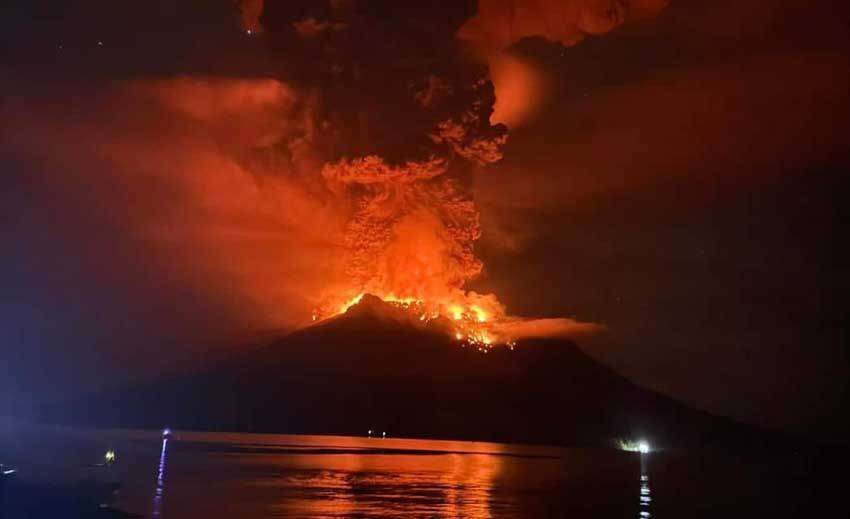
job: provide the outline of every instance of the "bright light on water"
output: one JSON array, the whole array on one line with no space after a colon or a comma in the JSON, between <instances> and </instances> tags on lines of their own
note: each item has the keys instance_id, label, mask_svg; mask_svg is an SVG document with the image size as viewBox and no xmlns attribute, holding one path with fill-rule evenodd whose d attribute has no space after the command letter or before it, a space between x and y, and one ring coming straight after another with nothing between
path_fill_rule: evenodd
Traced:
<instances>
[{"instance_id":1,"label":"bright light on water","mask_svg":"<svg viewBox=\"0 0 850 519\"><path fill-rule=\"evenodd\" d=\"M644 440L636 440L638 441L630 440L621 440L623 439L617 441L618 447L622 450L630 452L638 452L642 454L646 454L652 451L649 443Z\"/></svg>"}]
</instances>

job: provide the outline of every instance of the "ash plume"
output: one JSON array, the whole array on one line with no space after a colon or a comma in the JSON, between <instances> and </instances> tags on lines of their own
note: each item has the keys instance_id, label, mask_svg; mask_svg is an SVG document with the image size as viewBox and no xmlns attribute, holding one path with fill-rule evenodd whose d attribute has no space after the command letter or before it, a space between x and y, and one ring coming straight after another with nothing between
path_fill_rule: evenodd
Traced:
<instances>
[{"instance_id":1,"label":"ash plume","mask_svg":"<svg viewBox=\"0 0 850 519\"><path fill-rule=\"evenodd\" d=\"M327 122L333 133L345 139L323 144L328 160L322 169L322 179L348 217L343 235L345 284L324 290L318 316L336 313L367 292L397 300L425 300L446 312L448 308L484 308L488 317L505 318L504 308L493 295L485 295L485 306L470 303L478 294L465 293L465 286L484 271L474 247L481 234L480 217L471 187L474 175L486 175L486 166L501 160L508 129L492 116L497 97L491 78L498 76L495 64L486 67L471 61L458 52L456 36L467 37L472 25L484 30L483 44L503 50L520 37L536 34L536 25L514 27L500 40L488 28L501 9L515 9L519 6L481 4L477 15L457 7L453 24L432 24L422 7L380 3L332 2L322 6L297 4L284 7L268 4L264 17L271 46L298 50L310 58L300 63L301 82L317 90L329 110ZM603 33L602 22L590 15L613 18L606 31L621 23L616 17L628 8L617 2L606 15L599 5L574 5L582 22L577 30ZM524 331L563 333L578 329L572 322L555 320L536 326L512 326L512 336L521 336ZM435 45L425 55L419 47L422 38ZM517 70L500 68L501 77Z\"/></svg>"},{"instance_id":2,"label":"ash plume","mask_svg":"<svg viewBox=\"0 0 850 519\"><path fill-rule=\"evenodd\" d=\"M567 333L584 328L568 320L524 325L509 317L496 295L471 292L466 286L485 271L474 247L482 232L473 179L487 176L488 165L501 161L508 128L492 120L497 97L488 67L459 52L457 33L476 12L463 2L440 10L397 2L238 2L244 30L264 30L260 40L281 70L275 77L236 79L190 76L127 80L93 87L82 83L75 88L86 92L85 111L64 112L52 91L26 93L29 102L9 108L7 116L28 121L8 144L24 155L38 154L40 143L49 143L48 163L74 174L61 181L82 200L96 197L94 213L119 214L131 230L115 239L145 246L157 260L159 275L179 279L202 299L224 299L232 320L248 328L304 324L311 316L332 316L364 293L423 309L423 317L451 314L464 326L462 335L484 342L521 338L524 334ZM486 27L494 9L484 1L477 19ZM80 190L70 178L91 178L91 194ZM137 202L125 205L126 193L136 193ZM70 146L67 134L89 146Z\"/></svg>"}]
</instances>

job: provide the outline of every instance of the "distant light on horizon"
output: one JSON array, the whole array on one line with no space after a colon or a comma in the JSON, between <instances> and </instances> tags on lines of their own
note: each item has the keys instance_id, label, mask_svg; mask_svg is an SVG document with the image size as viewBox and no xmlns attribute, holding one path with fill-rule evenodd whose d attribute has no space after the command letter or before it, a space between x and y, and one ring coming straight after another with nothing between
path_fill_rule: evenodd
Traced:
<instances>
[{"instance_id":1,"label":"distant light on horizon","mask_svg":"<svg viewBox=\"0 0 850 519\"><path fill-rule=\"evenodd\" d=\"M644 440L623 440L621 439L617 441L617 445L621 450L629 452L638 452L642 454L646 454L651 453L652 449L648 441Z\"/></svg>"}]
</instances>

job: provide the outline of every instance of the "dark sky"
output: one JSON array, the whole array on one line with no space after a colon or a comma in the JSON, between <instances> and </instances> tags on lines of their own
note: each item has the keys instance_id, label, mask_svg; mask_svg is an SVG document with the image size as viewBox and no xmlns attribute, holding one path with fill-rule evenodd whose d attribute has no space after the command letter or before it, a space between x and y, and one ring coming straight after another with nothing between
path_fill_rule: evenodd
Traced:
<instances>
[{"instance_id":1,"label":"dark sky","mask_svg":"<svg viewBox=\"0 0 850 519\"><path fill-rule=\"evenodd\" d=\"M483 235L478 247L486 269L473 288L495 291L514 314L539 316L570 316L607 325L609 331L582 344L587 351L638 382L714 412L825 438L842 438L847 398L847 263L843 248L850 123L850 17L843 1L673 1L659 16L568 47L531 39L512 49L536 70L545 86L538 112L512 128L503 161L476 175L474 193L482 208ZM250 301L233 294L280 269L292 277L304 272L310 256L290 259L290 241L255 250L257 240L232 239L223 249L160 243L149 235L185 239L169 225L179 214L194 238L215 226L239 228L243 212L219 212L255 195L198 172L186 177L207 186L209 198L225 193L239 200L190 205L159 170L182 169L171 158L184 156L191 165L208 160L207 136L217 150L276 124L262 102L245 108L246 119L211 120L202 140L122 86L179 75L239 78L278 78L302 90L315 86L320 69L310 48L297 55L283 35L292 16L322 15L324 2L267 3L266 35L246 37L231 1L89 2L10 2L0 9L0 112L3 116L0 150L0 287L0 387L9 406L60 394L72 394L212 359L268 323L241 318L255 311ZM352 55L374 47L363 68L392 63L374 77L386 77L456 51L451 35L476 6L426 1L405 10L376 2L368 17L377 22L351 45ZM350 95L322 85L327 113L352 111L332 103ZM398 39L400 30L434 45L380 46L382 38ZM254 232L282 224L264 211L247 225ZM378 102L362 92L357 102ZM287 298L284 286L273 297Z\"/></svg>"},{"instance_id":2,"label":"dark sky","mask_svg":"<svg viewBox=\"0 0 850 519\"><path fill-rule=\"evenodd\" d=\"M803 429L840 423L841 406L846 405L847 357L846 255L841 254L847 180L848 44L846 7L827 2L674 2L657 20L647 26L582 43L563 54L545 55L557 93L537 120L515 132L493 182L482 180L482 190L493 205L492 218L527 233L519 253L489 262L492 283L530 311L562 312L564 300L576 314L608 324L612 333L587 350L643 383L702 406L744 418ZM533 299L516 293L516 287L537 287ZM504 206L525 208L521 220ZM509 275L511 287L499 284Z\"/></svg>"}]
</instances>

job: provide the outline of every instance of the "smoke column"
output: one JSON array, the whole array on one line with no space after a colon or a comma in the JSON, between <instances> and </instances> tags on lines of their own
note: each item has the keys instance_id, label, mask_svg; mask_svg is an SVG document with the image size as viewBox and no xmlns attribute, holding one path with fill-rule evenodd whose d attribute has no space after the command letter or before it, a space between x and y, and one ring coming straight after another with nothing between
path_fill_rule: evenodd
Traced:
<instances>
[{"instance_id":1,"label":"smoke column","mask_svg":"<svg viewBox=\"0 0 850 519\"><path fill-rule=\"evenodd\" d=\"M556 42L573 44L589 34L600 34L654 10L660 2L481 2L477 15L460 4L436 8L389 1L276 2L242 1L237 3L243 29L257 32L263 19L261 42L281 65L279 77L243 79L192 77L130 80L103 85L69 85L65 97L79 91L72 111L54 91L21 86L20 104L2 106L4 118L22 122L4 145L23 157L42 156L44 167L66 173L51 181L51 188L64 193L71 211L84 212L105 223L98 232L82 222L77 232L111 244L96 259L120 249L128 271L140 271L130 258L146 257L144 279L168 279L190 301L202 301L227 317L215 321L245 328L291 326L339 313L354 298L369 292L387 300L423 302L427 311L491 326L490 333L503 338L589 331L593 328L568 320L529 321L510 318L495 295L469 292L465 286L485 270L474 249L482 231L472 181L501 159L508 129L492 117L497 95L487 66L458 52L458 35L487 56L501 51L519 38L539 34ZM560 24L544 27L535 8ZM208 312L197 312L199 326L209 326Z\"/></svg>"}]
</instances>

